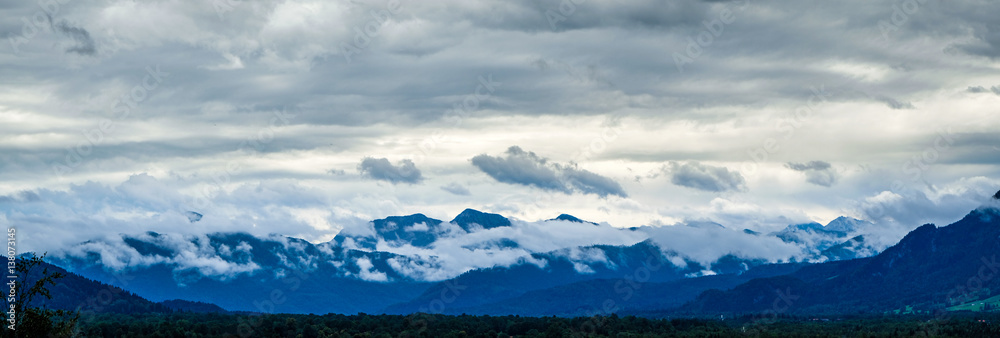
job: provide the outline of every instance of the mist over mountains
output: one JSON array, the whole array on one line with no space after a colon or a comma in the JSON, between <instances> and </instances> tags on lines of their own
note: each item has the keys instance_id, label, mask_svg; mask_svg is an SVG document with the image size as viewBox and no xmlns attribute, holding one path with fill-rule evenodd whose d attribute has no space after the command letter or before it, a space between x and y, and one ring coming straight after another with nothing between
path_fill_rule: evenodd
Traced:
<instances>
[{"instance_id":1,"label":"mist over mountains","mask_svg":"<svg viewBox=\"0 0 1000 338\"><path fill-rule=\"evenodd\" d=\"M467 208L448 223L419 214L373 220L368 227L341 233L330 241L317 244L285 236L258 237L244 233L221 233L193 236L149 232L88 241L51 255L48 261L74 277L57 288L57 293L72 291L69 299L47 304L62 308L99 290L113 290L126 296L105 311L126 313L167 311L281 313L377 313L400 314L423 313L546 316L583 316L618 313L653 317L756 313L822 314L863 313L929 313L994 296L1000 281L983 274L1000 269L995 257L1000 244L1000 198L993 197L958 221L942 228L926 223L885 249L866 240L877 224L841 216L825 225L816 223L794 224L772 233L730 229L713 222L627 228L616 228L563 214L547 221L527 222ZM977 279L976 287L961 287L969 275ZM697 246L708 238L714 241L712 246Z\"/></svg>"},{"instance_id":2,"label":"mist over mountains","mask_svg":"<svg viewBox=\"0 0 1000 338\"><path fill-rule=\"evenodd\" d=\"M133 291L153 301L180 299L216 304L228 310L261 311L259 301L247 296L271 289L284 289L289 300L273 306L275 311L302 313L406 312L425 311L436 290L449 283L462 284L467 296L449 305L449 309L472 308L516 297L532 291L593 280L620 278L622 274L655 261L660 267L647 281L662 283L701 276L742 273L765 264L818 262L872 256L879 248L860 240L875 224L841 216L825 226L817 223L790 225L782 231L766 234L727 228L719 224L702 222L664 226L617 228L605 223L590 222L565 214L544 221L526 222L468 208L448 222L417 214L373 220L365 227L344 230L331 241L315 244L299 239L277 235L259 237L244 233L216 233L196 236L153 232L126 234L88 241L50 254L50 261L75 273Z\"/></svg>"},{"instance_id":3,"label":"mist over mountains","mask_svg":"<svg viewBox=\"0 0 1000 338\"><path fill-rule=\"evenodd\" d=\"M8 229L8 272L25 278L11 291L41 295L10 318L42 336L282 336L570 336L593 318L616 318L600 336L731 336L736 332L771 335L742 326L763 316L798 320L802 331L779 321L763 328L792 336L919 335L915 327L947 323L945 331L1000 335L1000 120L1000 1L967 0L821 1L396 0L0 1L0 125L0 226ZM439 319L439 328L417 327L417 314ZM49 280L44 272L24 271L31 263L66 276ZM97 322L76 326L75 315L90 312ZM938 320L957 311L967 316L961 321Z\"/></svg>"},{"instance_id":4,"label":"mist over mountains","mask_svg":"<svg viewBox=\"0 0 1000 338\"><path fill-rule=\"evenodd\" d=\"M204 277L225 280L239 276L283 269L314 269L326 263L333 267L343 275L371 281L437 281L452 278L469 270L526 263L544 266L547 262L533 258L533 254L545 254L570 259L582 274L592 270L592 265L610 265L605 254L593 250L595 246L626 247L645 241L662 248L673 260L697 262L709 275L721 258L728 256L771 263L825 261L824 251L835 246L848 244L853 237L865 235L874 224L842 216L825 225L814 223L790 225L782 231L766 234L729 229L719 224L698 222L664 226L644 226L625 229L584 221L565 214L550 220L534 222L507 219L503 216L467 209L447 223L419 214L389 217L372 221L365 228L344 230L329 242L314 244L299 239L277 235L258 237L243 233L219 233L196 236L157 233L127 234L86 242L56 253L56 257L69 260L89 258L111 270L124 270L159 265L169 266L179 273L195 272ZM857 256L868 256L881 248L866 246Z\"/></svg>"}]
</instances>

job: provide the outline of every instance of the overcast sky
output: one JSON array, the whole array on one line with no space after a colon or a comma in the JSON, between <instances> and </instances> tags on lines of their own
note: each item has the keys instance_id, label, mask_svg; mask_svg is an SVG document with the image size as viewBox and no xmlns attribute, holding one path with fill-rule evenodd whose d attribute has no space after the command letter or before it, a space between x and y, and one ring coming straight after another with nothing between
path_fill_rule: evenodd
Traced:
<instances>
[{"instance_id":1,"label":"overcast sky","mask_svg":"<svg viewBox=\"0 0 1000 338\"><path fill-rule=\"evenodd\" d=\"M466 207L528 220L548 219L562 213L622 227L711 220L731 228L770 231L798 222L827 222L842 214L911 229L926 221L947 225L1000 189L1000 4L995 1L678 1L408 1L140 1L0 0L0 225L19 226L27 250L46 250L108 233L245 231L257 234L280 233L318 242L331 239L342 227L392 215L422 213L448 221ZM202 222L189 223L186 211L204 213Z\"/></svg>"}]
</instances>

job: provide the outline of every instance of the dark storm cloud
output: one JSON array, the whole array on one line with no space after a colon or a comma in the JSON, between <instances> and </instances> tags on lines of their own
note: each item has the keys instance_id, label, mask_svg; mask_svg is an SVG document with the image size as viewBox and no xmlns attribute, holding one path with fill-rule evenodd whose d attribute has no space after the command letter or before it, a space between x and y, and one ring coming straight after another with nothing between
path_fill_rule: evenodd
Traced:
<instances>
[{"instance_id":1,"label":"dark storm cloud","mask_svg":"<svg viewBox=\"0 0 1000 338\"><path fill-rule=\"evenodd\" d=\"M545 0L541 1L529 0L504 1L503 6L490 5L476 6L463 4L455 6L448 11L428 11L423 13L427 18L441 20L462 20L479 27L495 30L504 30L526 32L530 33L622 27L633 29L666 29L701 25L701 18L710 13L712 3L726 1L681 1L664 3L659 1L647 0L620 2Z\"/></svg>"},{"instance_id":2,"label":"dark storm cloud","mask_svg":"<svg viewBox=\"0 0 1000 338\"><path fill-rule=\"evenodd\" d=\"M504 183L575 194L628 196L616 180L638 164L678 162L665 172L677 186L706 191L768 191L758 180L726 168L699 164L746 160L746 145L779 133L774 116L793 113L821 87L833 95L802 123L797 135L765 164L781 173L786 160L811 158L795 145L849 143L825 159L847 168L872 158L895 170L933 144L931 128L908 128L908 135L878 137L888 124L908 121L938 126L967 116L937 111L941 107L987 112L1000 92L996 80L999 1L919 2L919 9L899 14L897 3L856 0L819 2L663 1L643 0L630 2L545 0L406 2L348 63L340 46L356 43L356 28L365 28L384 1L239 1L225 14L194 0L140 2L118 1L60 2L53 23L37 3L8 1L0 5L0 61L0 115L15 122L0 125L0 182L0 195L13 202L18 190L45 187L57 189L91 180L120 183L120 175L158 168L204 181L232 160L246 167L231 177L233 183L294 179L347 182L358 159L370 154L396 159L413 154L433 129L457 138L436 143L436 160L409 164L374 158L358 169L368 178L396 183L428 182L402 189L422 196L405 202L463 204L482 196L464 195L465 191L486 191ZM465 175L467 157L518 143L526 149L571 153L580 145L540 137L508 138L519 133L545 136L587 132L587 121L620 115L628 129L616 143L578 164L559 164L525 151L473 158L474 166L493 178L483 183ZM951 164L975 163L980 175L997 176L1000 152L988 129L975 135L958 125L957 138L933 165L935 176L969 175ZM67 149L81 146L103 118L113 119L117 128L86 153L70 178L53 179L51 163L67 161ZM475 94L481 76L492 75L503 85L456 118L449 112ZM135 93L147 94L127 119L117 119L115 101ZM159 67L171 75L154 90L142 87L146 67ZM388 211L340 196L345 208L382 218ZM295 109L294 119L268 130L271 109ZM240 144L262 131L274 140L246 152ZM864 196L864 186L851 186L846 174L837 187L846 196ZM844 137L833 142L803 137L815 128ZM680 74L672 55L698 49ZM597 174L580 168L613 161L623 165ZM35 35L22 19L33 21L37 13L44 24ZM970 96L944 97L969 85ZM801 185L835 183L820 176ZM725 12L732 14L732 23L716 25ZM692 126L691 138L671 137ZM436 176L420 181L417 167ZM658 196L640 203L669 204ZM237 201L233 209L251 206L252 201ZM888 119L886 115L907 115L907 119ZM995 130L995 121L980 123ZM472 142L451 142L463 136Z\"/></svg>"},{"instance_id":3,"label":"dark storm cloud","mask_svg":"<svg viewBox=\"0 0 1000 338\"><path fill-rule=\"evenodd\" d=\"M957 220L963 215L988 201L996 188L995 183L989 182L982 177L966 179L969 183L978 183L957 191L941 192L936 193L936 198L932 199L927 192L919 190L903 190L896 192L885 191L857 202L857 206L866 219L879 221L890 220L903 224L915 225L931 222L940 226Z\"/></svg>"},{"instance_id":4,"label":"dark storm cloud","mask_svg":"<svg viewBox=\"0 0 1000 338\"><path fill-rule=\"evenodd\" d=\"M811 161L807 163L800 163L790 162L786 164L786 167L795 171L803 172L806 176L807 182L826 187L832 186L837 181L837 173L832 167L830 163L822 161Z\"/></svg>"},{"instance_id":5,"label":"dark storm cloud","mask_svg":"<svg viewBox=\"0 0 1000 338\"><path fill-rule=\"evenodd\" d=\"M364 176L377 180L381 180L390 182L394 184L401 183L406 183L413 184L420 183L423 179L421 172L410 159L406 159L400 160L397 165L391 164L389 160L385 158L373 158L369 157L362 160L358 167L359 172Z\"/></svg>"},{"instance_id":6,"label":"dark storm cloud","mask_svg":"<svg viewBox=\"0 0 1000 338\"><path fill-rule=\"evenodd\" d=\"M747 189L744 178L738 171L731 171L725 167L720 167L705 165L694 161L684 163L672 162L663 170L668 171L671 176L671 182L676 185L682 186L705 191L717 192L736 191L743 191Z\"/></svg>"},{"instance_id":7,"label":"dark storm cloud","mask_svg":"<svg viewBox=\"0 0 1000 338\"><path fill-rule=\"evenodd\" d=\"M774 103L803 94L807 85L850 82L838 73L805 65L848 55L856 61L880 64L887 56L860 44L878 36L878 22L892 16L892 6L866 3L783 4L780 10L769 12L766 3L734 8L741 2L683 1L667 4L655 1L624 3L592 1L574 5L571 13L558 12L563 1L546 2L520 1L502 5L464 4L451 11L439 11L437 6L413 3L403 7L407 16L393 17L393 24L402 24L410 17L441 23L459 22L497 33L500 38L485 44L456 35L448 25L429 25L426 30L412 29L406 39L395 40L379 37L347 66L335 46L353 40L352 26L366 23L371 5L349 7L351 20L330 28L346 27L343 33L319 34L315 31L264 31L262 13L272 13L283 4L267 3L261 13L239 5L221 23L213 12L204 13L185 8L175 8L199 33L181 37L152 36L136 40L120 29L113 35L82 17L72 19L86 24L58 26L77 41L74 54L88 52L99 34L105 40L122 41L126 48L143 51L118 64L170 63L177 83L170 104L150 108L184 116L201 116L200 105L210 102L298 105L305 111L296 124L365 126L383 123L406 125L432 123L443 119L447 108L475 89L475 79L485 68L520 84L495 95L508 105L482 102L504 114L547 115L589 115L606 113L608 109L595 109L596 93L617 93L630 103L651 94L675 108L754 103L766 92ZM971 14L970 26L990 21L973 13L989 10L959 4L943 10L928 3L890 38L896 43L912 35L937 29L950 34L961 33L953 18ZM696 36L727 7L736 17L691 66L690 76L677 77L669 72L674 66L670 54L685 51L689 37ZM883 81L887 105L895 109L908 108L907 92L936 90L935 84L889 74ZM100 77L128 77L128 66L82 74L79 81L66 80L61 95L72 96L93 94L79 89L101 88ZM696 78L735 83L753 81L755 86L733 87L724 97L712 90L695 90L686 82ZM204 70L213 63L223 62L222 52L238 57L247 69L221 74ZM519 64L500 59L476 57L480 52L517 49L532 57ZM727 120L736 116L694 114L679 109L664 119ZM271 73L281 65L264 64L273 60L302 63L309 73ZM725 55L741 55L785 67L750 67L726 60ZM843 22L824 20L824 14L850 12L855 6L862 13ZM422 48L435 47L418 59L401 55L417 41ZM535 61L564 65L565 73L536 71ZM545 14L552 9L566 17L553 33ZM10 22L19 22L17 15L29 15L38 8L26 6L24 12L12 13ZM38 69L23 70L45 78L66 76L62 71L48 76ZM939 66L920 59L911 68L918 70ZM546 33L526 40L517 37L520 31ZM764 18L762 11L802 20ZM99 13L100 8L73 10L76 15ZM591 39L607 45L602 50L581 42ZM612 87L591 87L612 82ZM239 41L255 41L245 47ZM574 55L590 55L582 61ZM611 107L628 104L608 102ZM149 26L164 26L160 21Z\"/></svg>"},{"instance_id":8,"label":"dark storm cloud","mask_svg":"<svg viewBox=\"0 0 1000 338\"><path fill-rule=\"evenodd\" d=\"M965 52L970 54L982 56L995 60L1000 58L1000 25L995 22L989 23L982 23L974 24L974 36L975 40L973 43L959 44L958 47Z\"/></svg>"},{"instance_id":9,"label":"dark storm cloud","mask_svg":"<svg viewBox=\"0 0 1000 338\"><path fill-rule=\"evenodd\" d=\"M969 165L969 164L994 166L1000 165L1000 135L987 126L980 128L986 130L969 130L965 132L951 134L939 139L945 144L951 140L951 146L938 151L940 158L937 162L958 165ZM922 151L934 152L931 150L923 149ZM986 124L982 121L977 124Z\"/></svg>"},{"instance_id":10,"label":"dark storm cloud","mask_svg":"<svg viewBox=\"0 0 1000 338\"><path fill-rule=\"evenodd\" d=\"M503 156L492 156L485 154L477 155L471 159L472 164L485 173L496 180L503 183L531 186L546 190L557 191L569 194L575 191L585 194L595 194L601 197L612 195L627 197L625 191L616 181L589 171L566 165L551 162L547 159L526 151L517 146L511 146Z\"/></svg>"},{"instance_id":11,"label":"dark storm cloud","mask_svg":"<svg viewBox=\"0 0 1000 338\"><path fill-rule=\"evenodd\" d=\"M970 86L967 88L967 92L974 93L981 93L990 92L985 87L981 86Z\"/></svg>"},{"instance_id":12,"label":"dark storm cloud","mask_svg":"<svg viewBox=\"0 0 1000 338\"><path fill-rule=\"evenodd\" d=\"M832 167L829 163L822 161L811 161L807 163L798 163L790 162L785 166L793 170L799 171L818 170L826 170Z\"/></svg>"},{"instance_id":13,"label":"dark storm cloud","mask_svg":"<svg viewBox=\"0 0 1000 338\"><path fill-rule=\"evenodd\" d=\"M564 167L562 172L564 178L570 186L584 193L591 193L603 197L610 195L615 195L623 197L628 196L620 184L612 179L591 172L570 167Z\"/></svg>"},{"instance_id":14,"label":"dark storm cloud","mask_svg":"<svg viewBox=\"0 0 1000 338\"><path fill-rule=\"evenodd\" d=\"M76 53L76 54L92 56L96 54L96 48L95 43L88 31L81 27L74 26L65 21L61 21L53 25L53 28L64 35L73 39L76 44L66 49L66 53Z\"/></svg>"},{"instance_id":15,"label":"dark storm cloud","mask_svg":"<svg viewBox=\"0 0 1000 338\"><path fill-rule=\"evenodd\" d=\"M505 156L492 156L485 154L477 155L471 159L472 164L491 177L502 183L517 184L536 187L545 190L551 190L565 192L570 192L559 178L555 170L548 165L546 159L539 156L532 152L527 152L516 146L512 146L505 152Z\"/></svg>"}]
</instances>

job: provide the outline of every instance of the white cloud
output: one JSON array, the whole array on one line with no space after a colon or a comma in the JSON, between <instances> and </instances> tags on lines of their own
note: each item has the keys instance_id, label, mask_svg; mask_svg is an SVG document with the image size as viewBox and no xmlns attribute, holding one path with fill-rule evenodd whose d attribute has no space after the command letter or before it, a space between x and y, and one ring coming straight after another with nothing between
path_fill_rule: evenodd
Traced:
<instances>
[{"instance_id":1,"label":"white cloud","mask_svg":"<svg viewBox=\"0 0 1000 338\"><path fill-rule=\"evenodd\" d=\"M426 222L421 222L413 225L408 228L408 231L429 231L429 228Z\"/></svg>"},{"instance_id":2,"label":"white cloud","mask_svg":"<svg viewBox=\"0 0 1000 338\"><path fill-rule=\"evenodd\" d=\"M61 2L54 23L29 39L20 39L21 20L42 12L34 2L12 3L0 15L16 46L0 50L4 76L18 80L0 86L0 136L0 224L23 228L22 247L45 252L116 233L171 232L192 236L212 232L244 231L260 236L278 232L320 243L338 232L366 233L370 219L421 212L443 219L466 207L503 209L526 219L550 218L563 212L620 226L711 220L731 228L775 229L787 223L827 220L842 214L864 217L881 205L883 219L905 229L925 220L944 223L975 205L972 192L949 191L950 183L981 176L992 185L1000 175L996 87L1000 80L994 64L1000 50L993 16L1000 3L924 3L918 19L883 37L877 23L892 16L892 6L861 0L830 2L821 9L802 3L758 4L736 11L737 21L680 74L671 55L684 52L690 36L732 2L694 1L676 3L587 1L565 20L551 27L543 14L557 2L405 2L349 63L342 50L386 3L359 1L294 1L241 2L222 14L204 2ZM513 145L544 155L564 173L553 182L542 165L526 189L485 177L468 159ZM358 179L359 158L393 159L396 181ZM458 263L439 268L447 274L489 260L474 255L465 259L456 251L447 254ZM901 177L909 178L914 157L921 158L919 173L902 192L888 185ZM820 156L834 167L791 172L785 163L808 164ZM155 88L143 91L148 67L168 74ZM145 97L123 118L119 99L138 93ZM487 98L476 98L481 76L500 83ZM671 180L642 179L672 162ZM525 255L513 249L495 260L507 265ZM526 239L531 251L558 247ZM193 224L183 214L191 210L205 215ZM818 87L830 96L809 104ZM935 144L940 132L950 137L946 148ZM546 236L545 230L523 227L519 231ZM129 252L111 265L128 265ZM578 237L561 244L588 242Z\"/></svg>"},{"instance_id":3,"label":"white cloud","mask_svg":"<svg viewBox=\"0 0 1000 338\"><path fill-rule=\"evenodd\" d=\"M786 243L775 237L750 235L738 230L719 227L694 227L681 224L676 225L640 228L643 232L648 234L650 238L665 250L671 250L704 266L709 266L721 257L731 254L741 258L750 259L762 259L772 262L786 261L790 258L802 259L804 254L803 248L797 245Z\"/></svg>"},{"instance_id":4,"label":"white cloud","mask_svg":"<svg viewBox=\"0 0 1000 338\"><path fill-rule=\"evenodd\" d=\"M714 192L741 191L746 190L745 180L739 172L731 171L727 168L701 164L698 162L690 162L684 163L671 162L669 168L664 166L664 171L671 175L671 182L674 184L695 189Z\"/></svg>"},{"instance_id":5,"label":"white cloud","mask_svg":"<svg viewBox=\"0 0 1000 338\"><path fill-rule=\"evenodd\" d=\"M364 280L370 281L385 282L389 280L386 273L377 270L374 266L370 259L363 257L357 259L355 263L360 268L359 277Z\"/></svg>"},{"instance_id":6,"label":"white cloud","mask_svg":"<svg viewBox=\"0 0 1000 338\"><path fill-rule=\"evenodd\" d=\"M65 259L77 258L86 260L89 254L96 254L102 266L113 271L127 271L162 264L171 268L175 273L190 270L196 271L197 275L220 280L226 280L245 274L252 274L261 268L249 254L250 246L242 241L236 250L248 254L243 257L233 257L233 253L228 246L213 246L206 235L186 236L171 234L161 234L153 235L149 233L134 236L133 239L154 245L168 254L143 254L125 242L125 237L117 236L110 236L70 247L54 253L56 258ZM193 280L178 280L179 285Z\"/></svg>"}]
</instances>

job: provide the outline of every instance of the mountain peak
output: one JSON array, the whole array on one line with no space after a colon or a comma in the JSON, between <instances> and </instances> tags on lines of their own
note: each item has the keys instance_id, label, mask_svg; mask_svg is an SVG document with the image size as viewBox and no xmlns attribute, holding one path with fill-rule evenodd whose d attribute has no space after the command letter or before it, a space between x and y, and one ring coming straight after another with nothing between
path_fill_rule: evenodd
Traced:
<instances>
[{"instance_id":1,"label":"mountain peak","mask_svg":"<svg viewBox=\"0 0 1000 338\"><path fill-rule=\"evenodd\" d=\"M724 229L726 227L716 222L706 221L690 221L684 224L692 228L708 229L715 229L720 228Z\"/></svg>"},{"instance_id":2,"label":"mountain peak","mask_svg":"<svg viewBox=\"0 0 1000 338\"><path fill-rule=\"evenodd\" d=\"M996 199L1000 200L1000 191L997 192L997 193L993 195L993 198Z\"/></svg>"},{"instance_id":3,"label":"mountain peak","mask_svg":"<svg viewBox=\"0 0 1000 338\"><path fill-rule=\"evenodd\" d=\"M438 226L442 221L428 217L420 213L404 216L390 216L383 219L372 220L372 223L377 234L383 239L389 242L405 242L419 247L423 247L429 245L437 239L434 233L438 231ZM374 238L360 239L372 244L378 241Z\"/></svg>"},{"instance_id":4,"label":"mountain peak","mask_svg":"<svg viewBox=\"0 0 1000 338\"><path fill-rule=\"evenodd\" d=\"M574 216L567 214L560 214L560 215L553 219L548 220L551 221L556 221L556 220L573 222L578 223L585 223L589 224L598 225L598 223L593 222L585 221Z\"/></svg>"},{"instance_id":5,"label":"mountain peak","mask_svg":"<svg viewBox=\"0 0 1000 338\"><path fill-rule=\"evenodd\" d=\"M511 222L506 218L498 214L486 213L472 209L466 209L450 222L460 225L464 230L469 231L471 230L473 224L477 224L485 229L490 229L505 226L510 226Z\"/></svg>"},{"instance_id":6,"label":"mountain peak","mask_svg":"<svg viewBox=\"0 0 1000 338\"><path fill-rule=\"evenodd\" d=\"M805 231L810 231L814 232L819 231L823 231L824 227L821 223L811 222L809 223L805 223L788 225L785 229L784 232Z\"/></svg>"},{"instance_id":7,"label":"mountain peak","mask_svg":"<svg viewBox=\"0 0 1000 338\"><path fill-rule=\"evenodd\" d=\"M423 223L429 226L435 226L441 223L441 221L436 219L430 218L420 213L404 216L389 216L383 219L372 220L377 232L381 233L388 232L394 232L398 231L402 228L412 226L416 224Z\"/></svg>"},{"instance_id":8,"label":"mountain peak","mask_svg":"<svg viewBox=\"0 0 1000 338\"><path fill-rule=\"evenodd\" d=\"M185 215L191 223L197 222L201 220L203 218L203 214L193 211L187 211L186 210Z\"/></svg>"},{"instance_id":9,"label":"mountain peak","mask_svg":"<svg viewBox=\"0 0 1000 338\"><path fill-rule=\"evenodd\" d=\"M865 226L870 224L869 222L862 220L844 216L840 216L833 220L828 223L823 229L826 231L835 231L847 233L853 232Z\"/></svg>"}]
</instances>

